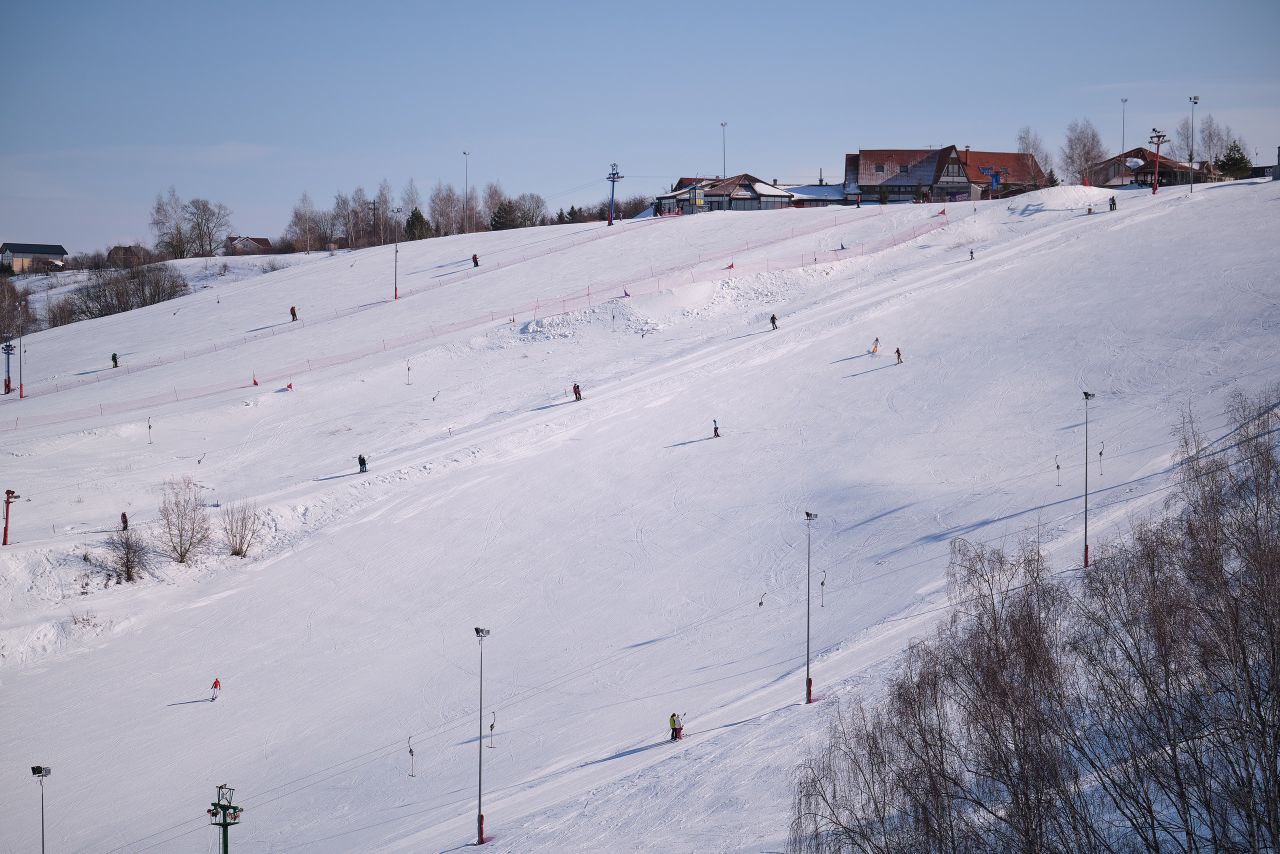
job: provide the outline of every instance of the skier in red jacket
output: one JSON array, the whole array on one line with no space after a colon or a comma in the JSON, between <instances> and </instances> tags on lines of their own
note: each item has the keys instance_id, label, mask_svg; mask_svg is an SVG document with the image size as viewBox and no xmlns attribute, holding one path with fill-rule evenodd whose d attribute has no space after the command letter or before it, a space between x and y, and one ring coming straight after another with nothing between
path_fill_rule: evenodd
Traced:
<instances>
[{"instance_id":1,"label":"skier in red jacket","mask_svg":"<svg viewBox=\"0 0 1280 854\"><path fill-rule=\"evenodd\" d=\"M210 702L216 701L220 692L221 684L219 678L216 677L211 686L212 694Z\"/></svg>"}]
</instances>

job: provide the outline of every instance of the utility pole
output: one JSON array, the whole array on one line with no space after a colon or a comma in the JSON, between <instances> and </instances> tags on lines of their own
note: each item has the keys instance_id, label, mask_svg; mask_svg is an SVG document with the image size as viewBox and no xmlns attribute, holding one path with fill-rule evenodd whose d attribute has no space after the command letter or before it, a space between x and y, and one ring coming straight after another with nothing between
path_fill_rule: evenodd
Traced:
<instances>
[{"instance_id":1,"label":"utility pole","mask_svg":"<svg viewBox=\"0 0 1280 854\"><path fill-rule=\"evenodd\" d=\"M1083 567L1087 568L1089 564L1088 521L1088 465L1089 461L1088 452L1088 417L1089 411L1088 402L1097 395L1086 391L1083 391L1085 412L1084 480L1084 534Z\"/></svg>"},{"instance_id":2,"label":"utility pole","mask_svg":"<svg viewBox=\"0 0 1280 854\"><path fill-rule=\"evenodd\" d=\"M12 354L15 352L15 346L10 340L6 339L2 346L0 344L0 352L2 352L5 358L5 374L3 392L6 395L12 392L12 387L10 375L10 362Z\"/></svg>"},{"instance_id":3,"label":"utility pole","mask_svg":"<svg viewBox=\"0 0 1280 854\"><path fill-rule=\"evenodd\" d=\"M723 121L720 123L722 130L722 178L727 178L726 140L726 134L727 122Z\"/></svg>"},{"instance_id":4,"label":"utility pole","mask_svg":"<svg viewBox=\"0 0 1280 854\"><path fill-rule=\"evenodd\" d=\"M1160 147L1167 141L1167 135L1153 128L1149 141L1149 143L1156 146L1156 153L1155 170L1152 185L1152 191L1153 195L1157 193L1159 184Z\"/></svg>"},{"instance_id":5,"label":"utility pole","mask_svg":"<svg viewBox=\"0 0 1280 854\"><path fill-rule=\"evenodd\" d=\"M224 784L217 787L217 800L213 802L207 812L211 819L211 825L221 828L221 854L229 854L229 828L239 823L242 808L233 804L234 789Z\"/></svg>"},{"instance_id":6,"label":"utility pole","mask_svg":"<svg viewBox=\"0 0 1280 854\"><path fill-rule=\"evenodd\" d=\"M484 816L482 810L482 797L483 789L482 780L483 758L483 733L484 727L483 712L483 640L492 632L488 629L476 627L475 631L479 642L480 656L479 689L480 707L479 714L478 757L478 784L477 807L477 845L485 844L484 831Z\"/></svg>"},{"instance_id":7,"label":"utility pole","mask_svg":"<svg viewBox=\"0 0 1280 854\"><path fill-rule=\"evenodd\" d=\"M8 545L8 538L10 514L10 506L11 502L20 498L20 496L14 490L10 489L5 491L4 506L4 512L3 535L0 539L0 545Z\"/></svg>"},{"instance_id":8,"label":"utility pole","mask_svg":"<svg viewBox=\"0 0 1280 854\"><path fill-rule=\"evenodd\" d=\"M607 225L611 227L614 223L615 209L615 199L616 183L624 177L618 173L618 163L611 163L611 171L607 177L611 185L610 194L610 203L608 221Z\"/></svg>"},{"instance_id":9,"label":"utility pole","mask_svg":"<svg viewBox=\"0 0 1280 854\"><path fill-rule=\"evenodd\" d=\"M816 514L806 511L805 518L807 531L806 584L806 672L805 701L806 705L812 703L812 690L813 684L810 672L810 652L811 648L810 635L811 613L811 528L812 522L818 518Z\"/></svg>"},{"instance_id":10,"label":"utility pole","mask_svg":"<svg viewBox=\"0 0 1280 854\"><path fill-rule=\"evenodd\" d=\"M1194 141L1195 137L1194 114L1195 107L1199 101L1199 96L1190 96L1189 101L1191 105L1191 130L1189 146L1189 174L1190 192L1194 193L1195 164L1194 157Z\"/></svg>"},{"instance_id":11,"label":"utility pole","mask_svg":"<svg viewBox=\"0 0 1280 854\"><path fill-rule=\"evenodd\" d=\"M404 213L402 207L391 208L392 213L397 215L394 231L395 246L394 255L393 280L393 301L398 299L398 237L400 230L398 216Z\"/></svg>"}]
</instances>

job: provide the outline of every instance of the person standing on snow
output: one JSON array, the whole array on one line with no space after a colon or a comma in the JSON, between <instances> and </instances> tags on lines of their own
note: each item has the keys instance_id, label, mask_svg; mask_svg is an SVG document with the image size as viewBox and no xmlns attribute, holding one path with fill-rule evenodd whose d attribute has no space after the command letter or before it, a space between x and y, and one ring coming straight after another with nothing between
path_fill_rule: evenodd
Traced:
<instances>
[{"instance_id":1,"label":"person standing on snow","mask_svg":"<svg viewBox=\"0 0 1280 854\"><path fill-rule=\"evenodd\" d=\"M111 355L111 359L113 368L118 368L118 354L113 352Z\"/></svg>"},{"instance_id":2,"label":"person standing on snow","mask_svg":"<svg viewBox=\"0 0 1280 854\"><path fill-rule=\"evenodd\" d=\"M575 382L572 387L573 394L576 401L582 401L582 393L579 384Z\"/></svg>"},{"instance_id":3,"label":"person standing on snow","mask_svg":"<svg viewBox=\"0 0 1280 854\"><path fill-rule=\"evenodd\" d=\"M1109 207L1110 211L1115 211L1117 208L1117 203L1114 195L1109 198Z\"/></svg>"},{"instance_id":4,"label":"person standing on snow","mask_svg":"<svg viewBox=\"0 0 1280 854\"><path fill-rule=\"evenodd\" d=\"M969 260L974 260L974 250L970 249L969 252Z\"/></svg>"},{"instance_id":5,"label":"person standing on snow","mask_svg":"<svg viewBox=\"0 0 1280 854\"><path fill-rule=\"evenodd\" d=\"M359 454L357 458L358 465L360 473L367 473L367 459L363 454Z\"/></svg>"},{"instance_id":6,"label":"person standing on snow","mask_svg":"<svg viewBox=\"0 0 1280 854\"><path fill-rule=\"evenodd\" d=\"M291 306L290 309L291 318L291 322L295 322L298 320L298 316L296 306Z\"/></svg>"},{"instance_id":7,"label":"person standing on snow","mask_svg":"<svg viewBox=\"0 0 1280 854\"><path fill-rule=\"evenodd\" d=\"M875 355L878 354L879 344L879 339L880 338L876 337L873 342L872 348L870 350L871 355Z\"/></svg>"},{"instance_id":8,"label":"person standing on snow","mask_svg":"<svg viewBox=\"0 0 1280 854\"><path fill-rule=\"evenodd\" d=\"M775 314L771 314L770 321L773 330L776 331L778 327L777 317L775 312Z\"/></svg>"},{"instance_id":9,"label":"person standing on snow","mask_svg":"<svg viewBox=\"0 0 1280 854\"><path fill-rule=\"evenodd\" d=\"M473 267L477 269L479 265L478 254L473 254L472 257Z\"/></svg>"},{"instance_id":10,"label":"person standing on snow","mask_svg":"<svg viewBox=\"0 0 1280 854\"><path fill-rule=\"evenodd\" d=\"M713 418L713 438L720 438L720 434L717 420Z\"/></svg>"},{"instance_id":11,"label":"person standing on snow","mask_svg":"<svg viewBox=\"0 0 1280 854\"><path fill-rule=\"evenodd\" d=\"M212 694L210 700L210 702L216 701L219 695L221 686L220 679L216 677L211 686Z\"/></svg>"},{"instance_id":12,"label":"person standing on snow","mask_svg":"<svg viewBox=\"0 0 1280 854\"><path fill-rule=\"evenodd\" d=\"M896 364L902 364L903 360L900 348L895 348L895 353L897 360Z\"/></svg>"},{"instance_id":13,"label":"person standing on snow","mask_svg":"<svg viewBox=\"0 0 1280 854\"><path fill-rule=\"evenodd\" d=\"M669 720L669 725L671 733L670 741L678 740L680 736L680 721L678 715L675 713L671 713Z\"/></svg>"}]
</instances>

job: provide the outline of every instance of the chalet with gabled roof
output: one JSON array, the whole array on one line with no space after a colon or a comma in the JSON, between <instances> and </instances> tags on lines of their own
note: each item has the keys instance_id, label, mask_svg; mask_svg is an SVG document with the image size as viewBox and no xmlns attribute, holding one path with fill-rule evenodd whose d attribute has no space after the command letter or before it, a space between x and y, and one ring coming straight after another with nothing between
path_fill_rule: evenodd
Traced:
<instances>
[{"instance_id":1,"label":"chalet with gabled roof","mask_svg":"<svg viewBox=\"0 0 1280 854\"><path fill-rule=\"evenodd\" d=\"M747 173L727 178L681 178L672 191L657 196L655 200L655 211L658 215L683 214L706 211L727 210L745 211L778 209L790 206L792 197L790 193Z\"/></svg>"},{"instance_id":2,"label":"chalet with gabled roof","mask_svg":"<svg viewBox=\"0 0 1280 854\"><path fill-rule=\"evenodd\" d=\"M860 197L865 200L902 201L946 201L967 198L975 191L967 170L954 144L937 149L864 149L856 153L846 154L845 185L846 198Z\"/></svg>"}]
</instances>

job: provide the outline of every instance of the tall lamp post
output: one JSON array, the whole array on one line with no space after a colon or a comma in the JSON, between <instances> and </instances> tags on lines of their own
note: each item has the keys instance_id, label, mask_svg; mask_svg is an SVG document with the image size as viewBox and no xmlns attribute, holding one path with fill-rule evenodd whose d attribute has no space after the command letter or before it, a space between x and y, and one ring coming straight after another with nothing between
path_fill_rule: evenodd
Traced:
<instances>
[{"instance_id":1,"label":"tall lamp post","mask_svg":"<svg viewBox=\"0 0 1280 854\"><path fill-rule=\"evenodd\" d=\"M393 300L398 300L398 236L400 232L399 223L399 216L403 214L403 208L397 207L391 209L391 213L398 215L393 232L395 242L393 276Z\"/></svg>"},{"instance_id":2,"label":"tall lamp post","mask_svg":"<svg viewBox=\"0 0 1280 854\"><path fill-rule=\"evenodd\" d=\"M1122 106L1122 143L1121 150L1122 156L1126 149L1125 147L1126 143L1125 124L1126 126L1126 110L1128 98L1126 97L1121 98ZM1122 168L1125 164L1121 163Z\"/></svg>"},{"instance_id":3,"label":"tall lamp post","mask_svg":"<svg viewBox=\"0 0 1280 854\"><path fill-rule=\"evenodd\" d=\"M477 741L478 749L478 784L477 807L477 845L485 844L484 831L484 816L482 810L482 795L483 791L482 780L483 758L483 733L484 729L483 714L483 640L491 634L490 630L486 628L476 627L475 632L478 639L480 652L479 693L480 704L479 717L479 733Z\"/></svg>"},{"instance_id":4,"label":"tall lamp post","mask_svg":"<svg viewBox=\"0 0 1280 854\"><path fill-rule=\"evenodd\" d=\"M1190 192L1194 193L1195 162L1194 159L1194 142L1195 136L1194 113L1195 106L1199 103L1199 96L1190 96L1189 101L1191 105L1191 129L1189 147L1189 172Z\"/></svg>"},{"instance_id":5,"label":"tall lamp post","mask_svg":"<svg viewBox=\"0 0 1280 854\"><path fill-rule=\"evenodd\" d=\"M806 511L805 516L807 535L806 562L806 671L805 704L812 704L812 689L813 683L810 673L810 653L811 647L810 636L811 614L811 530L812 522L818 518L816 514Z\"/></svg>"},{"instance_id":6,"label":"tall lamp post","mask_svg":"<svg viewBox=\"0 0 1280 854\"><path fill-rule=\"evenodd\" d=\"M40 784L41 794L41 852L44 854L45 850L45 821L44 798L44 780L51 774L51 768L44 766L31 766L31 773L37 778Z\"/></svg>"},{"instance_id":7,"label":"tall lamp post","mask_svg":"<svg viewBox=\"0 0 1280 854\"><path fill-rule=\"evenodd\" d=\"M1088 429L1089 401L1094 398L1096 394L1085 391L1083 395L1084 399L1085 419L1084 478L1084 536L1083 565L1086 569L1089 565L1088 522L1088 467L1089 460L1088 451Z\"/></svg>"},{"instance_id":8,"label":"tall lamp post","mask_svg":"<svg viewBox=\"0 0 1280 854\"><path fill-rule=\"evenodd\" d=\"M469 208L469 151L463 150L464 160L464 213L463 234L468 233L470 213Z\"/></svg>"},{"instance_id":9,"label":"tall lamp post","mask_svg":"<svg viewBox=\"0 0 1280 854\"><path fill-rule=\"evenodd\" d=\"M723 121L720 124L722 131L722 178L727 178L726 140L726 134L727 122Z\"/></svg>"}]
</instances>

